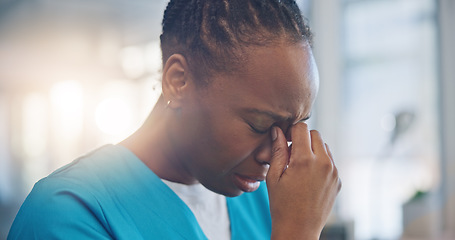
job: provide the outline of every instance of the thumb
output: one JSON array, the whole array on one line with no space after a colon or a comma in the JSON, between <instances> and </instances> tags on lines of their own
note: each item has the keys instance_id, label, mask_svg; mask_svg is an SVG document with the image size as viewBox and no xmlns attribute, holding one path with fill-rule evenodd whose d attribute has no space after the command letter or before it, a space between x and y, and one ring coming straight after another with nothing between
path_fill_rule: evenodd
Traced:
<instances>
[{"instance_id":1,"label":"thumb","mask_svg":"<svg viewBox=\"0 0 455 240\"><path fill-rule=\"evenodd\" d=\"M278 182L286 167L288 163L289 156L287 142L284 134L280 128L275 126L271 131L272 137L272 152L271 156L270 165L267 175L267 183L274 183Z\"/></svg>"}]
</instances>

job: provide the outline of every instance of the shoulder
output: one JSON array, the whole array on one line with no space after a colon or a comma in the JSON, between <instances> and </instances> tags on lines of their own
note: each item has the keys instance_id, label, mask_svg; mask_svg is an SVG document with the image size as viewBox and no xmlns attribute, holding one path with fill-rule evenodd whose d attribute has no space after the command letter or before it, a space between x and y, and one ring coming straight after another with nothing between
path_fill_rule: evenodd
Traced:
<instances>
[{"instance_id":1,"label":"shoulder","mask_svg":"<svg viewBox=\"0 0 455 240\"><path fill-rule=\"evenodd\" d=\"M115 158L111 158L108 153L113 151L113 146L106 146L86 155L59 169L36 183L24 202L21 207L12 225L8 239L62 238L85 239L98 239L109 238L110 229L103 212L103 195L107 196L106 184L102 177L104 170L99 165L109 157L111 162L116 162Z\"/></svg>"},{"instance_id":2,"label":"shoulder","mask_svg":"<svg viewBox=\"0 0 455 240\"><path fill-rule=\"evenodd\" d=\"M197 235L193 225L198 223L188 223L188 214L181 213L184 205L180 203L178 197L149 169L135 156L125 148L113 145L104 147L82 157L63 167L36 183L34 187L19 211L11 229L8 239L133 239L149 239L158 236L185 236L188 232Z\"/></svg>"},{"instance_id":3,"label":"shoulder","mask_svg":"<svg viewBox=\"0 0 455 240\"><path fill-rule=\"evenodd\" d=\"M21 207L11 228L8 239L38 239L61 238L84 239L98 239L109 238L108 226L103 216L101 208L97 202L96 198L89 192L85 190L79 185L73 182L63 179L50 179L46 178L39 181L35 186Z\"/></svg>"}]
</instances>

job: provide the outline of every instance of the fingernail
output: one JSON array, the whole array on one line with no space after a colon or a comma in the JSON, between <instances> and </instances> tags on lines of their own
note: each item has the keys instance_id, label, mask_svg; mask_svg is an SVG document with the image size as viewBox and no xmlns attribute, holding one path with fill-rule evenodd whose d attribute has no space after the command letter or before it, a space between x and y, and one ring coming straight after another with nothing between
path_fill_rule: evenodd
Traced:
<instances>
[{"instance_id":1,"label":"fingernail","mask_svg":"<svg viewBox=\"0 0 455 240\"><path fill-rule=\"evenodd\" d=\"M273 127L271 133L272 141L275 141L277 137L277 128L275 127Z\"/></svg>"}]
</instances>

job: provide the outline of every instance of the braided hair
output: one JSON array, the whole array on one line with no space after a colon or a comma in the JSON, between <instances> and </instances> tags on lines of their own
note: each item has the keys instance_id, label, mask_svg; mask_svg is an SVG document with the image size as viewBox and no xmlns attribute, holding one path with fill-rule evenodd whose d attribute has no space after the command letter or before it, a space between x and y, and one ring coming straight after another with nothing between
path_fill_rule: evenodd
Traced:
<instances>
[{"instance_id":1,"label":"braided hair","mask_svg":"<svg viewBox=\"0 0 455 240\"><path fill-rule=\"evenodd\" d=\"M301 13L299 8L294 0L170 0L164 12L162 24L162 33L160 37L163 65L172 54L181 53L187 60L191 71L201 84L208 83L209 76L216 72L227 72L239 70L243 64L245 59L244 48L251 46L266 46L283 41L294 44L305 40L311 47L312 34Z\"/></svg>"}]
</instances>

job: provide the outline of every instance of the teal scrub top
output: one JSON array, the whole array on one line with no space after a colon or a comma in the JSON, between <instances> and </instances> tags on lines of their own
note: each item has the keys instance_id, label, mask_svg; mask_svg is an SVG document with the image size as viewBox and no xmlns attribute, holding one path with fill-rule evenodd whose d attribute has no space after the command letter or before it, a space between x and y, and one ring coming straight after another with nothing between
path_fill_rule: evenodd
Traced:
<instances>
[{"instance_id":1,"label":"teal scrub top","mask_svg":"<svg viewBox=\"0 0 455 240\"><path fill-rule=\"evenodd\" d=\"M7 238L8 240L19 239L207 239L193 214L186 204L139 159L127 149L119 145L107 145L57 170L45 178L37 182L21 207L14 221ZM227 198L227 205L231 226L231 239L270 239L271 229L271 221L268 198L265 184L261 184L260 188L252 193L245 193L238 197Z\"/></svg>"}]
</instances>

